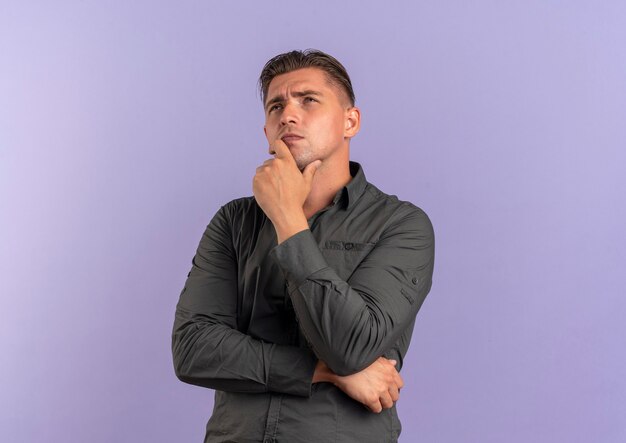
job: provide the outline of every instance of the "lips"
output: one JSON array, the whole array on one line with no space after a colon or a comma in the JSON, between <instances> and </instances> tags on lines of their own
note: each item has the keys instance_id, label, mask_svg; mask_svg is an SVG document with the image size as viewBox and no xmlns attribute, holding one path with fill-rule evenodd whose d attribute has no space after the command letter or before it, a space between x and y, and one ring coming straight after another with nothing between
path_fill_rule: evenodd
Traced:
<instances>
[{"instance_id":1,"label":"lips","mask_svg":"<svg viewBox=\"0 0 626 443\"><path fill-rule=\"evenodd\" d=\"M288 145L289 145L298 141L299 140L303 139L303 137L298 135L289 133L290 134L286 134L280 138Z\"/></svg>"}]
</instances>

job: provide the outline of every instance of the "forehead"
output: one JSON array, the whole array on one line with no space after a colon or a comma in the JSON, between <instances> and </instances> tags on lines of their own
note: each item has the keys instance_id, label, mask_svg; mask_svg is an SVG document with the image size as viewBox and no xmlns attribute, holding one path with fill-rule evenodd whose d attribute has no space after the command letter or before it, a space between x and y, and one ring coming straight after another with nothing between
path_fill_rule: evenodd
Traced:
<instances>
[{"instance_id":1,"label":"forehead","mask_svg":"<svg viewBox=\"0 0 626 443\"><path fill-rule=\"evenodd\" d=\"M272 79L269 85L266 98L268 100L277 95L282 95L290 93L291 91L306 90L315 90L323 93L333 92L336 96L339 91L329 80L327 75L323 70L316 68L305 68L278 75Z\"/></svg>"}]
</instances>

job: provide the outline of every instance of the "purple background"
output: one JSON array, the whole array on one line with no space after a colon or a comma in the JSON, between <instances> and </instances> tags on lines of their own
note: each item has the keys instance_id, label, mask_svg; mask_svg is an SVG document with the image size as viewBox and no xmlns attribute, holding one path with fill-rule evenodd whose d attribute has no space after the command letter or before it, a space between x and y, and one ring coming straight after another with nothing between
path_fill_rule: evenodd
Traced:
<instances>
[{"instance_id":1,"label":"purple background","mask_svg":"<svg viewBox=\"0 0 626 443\"><path fill-rule=\"evenodd\" d=\"M1 2L0 7L0 436L1 442L199 442L211 410L213 392L181 383L174 376L169 348L174 308L203 229L222 203L251 193L251 176L266 156L262 111L255 84L263 63L278 52L315 46L336 56L350 71L363 117L361 132L353 142L352 157L363 164L368 178L380 188L419 205L432 217L438 239L434 286L420 313L403 374L406 382L399 405L405 442L626 442L626 304L624 300L626 168L626 7L622 1L458 1L392 3L364 2L183 2Z\"/></svg>"}]
</instances>

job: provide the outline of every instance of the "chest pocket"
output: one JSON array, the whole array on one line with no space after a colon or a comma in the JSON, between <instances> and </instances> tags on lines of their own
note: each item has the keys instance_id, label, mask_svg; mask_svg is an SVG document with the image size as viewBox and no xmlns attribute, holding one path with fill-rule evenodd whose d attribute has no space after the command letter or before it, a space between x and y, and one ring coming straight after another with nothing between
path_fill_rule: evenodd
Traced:
<instances>
[{"instance_id":1,"label":"chest pocket","mask_svg":"<svg viewBox=\"0 0 626 443\"><path fill-rule=\"evenodd\" d=\"M375 243L370 243L343 241L328 240L321 246L321 251L330 267L334 269L342 279L347 281L354 271L375 246Z\"/></svg>"}]
</instances>

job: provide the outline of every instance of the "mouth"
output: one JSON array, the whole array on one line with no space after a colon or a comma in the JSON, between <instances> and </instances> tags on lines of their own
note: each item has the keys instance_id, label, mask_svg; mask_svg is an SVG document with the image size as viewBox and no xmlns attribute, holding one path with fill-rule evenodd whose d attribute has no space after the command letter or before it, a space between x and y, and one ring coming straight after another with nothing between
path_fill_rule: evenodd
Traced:
<instances>
[{"instance_id":1,"label":"mouth","mask_svg":"<svg viewBox=\"0 0 626 443\"><path fill-rule=\"evenodd\" d=\"M296 134L289 133L284 135L281 138L282 141L289 145L291 143L293 143L299 140L303 139L303 137Z\"/></svg>"}]
</instances>

